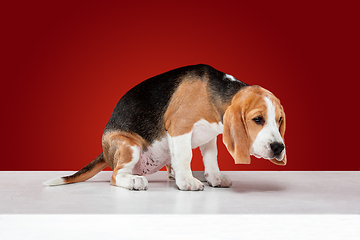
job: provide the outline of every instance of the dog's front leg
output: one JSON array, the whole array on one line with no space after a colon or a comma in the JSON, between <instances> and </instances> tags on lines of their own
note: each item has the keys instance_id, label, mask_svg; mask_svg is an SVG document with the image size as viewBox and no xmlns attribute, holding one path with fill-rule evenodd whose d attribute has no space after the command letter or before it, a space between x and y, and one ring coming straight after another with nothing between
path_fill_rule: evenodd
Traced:
<instances>
[{"instance_id":1,"label":"dog's front leg","mask_svg":"<svg viewBox=\"0 0 360 240\"><path fill-rule=\"evenodd\" d=\"M192 155L191 140L192 132L186 134L178 136L172 137L168 132L168 140L171 156L171 165L174 171L176 184L180 190L203 190L204 186L199 180L193 177L190 164L191 163Z\"/></svg>"},{"instance_id":2,"label":"dog's front leg","mask_svg":"<svg viewBox=\"0 0 360 240\"><path fill-rule=\"evenodd\" d=\"M203 160L205 168L205 177L210 186L215 187L230 187L232 184L231 180L224 174L221 173L218 166L217 157L217 150L216 139L218 138L214 138L214 139L205 144L201 146L200 147L201 153L203 157Z\"/></svg>"}]
</instances>

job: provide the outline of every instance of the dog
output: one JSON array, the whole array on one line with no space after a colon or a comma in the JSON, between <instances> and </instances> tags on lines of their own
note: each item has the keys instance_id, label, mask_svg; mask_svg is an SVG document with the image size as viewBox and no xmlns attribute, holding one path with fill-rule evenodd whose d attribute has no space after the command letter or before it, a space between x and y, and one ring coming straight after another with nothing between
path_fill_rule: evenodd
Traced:
<instances>
[{"instance_id":1,"label":"dog","mask_svg":"<svg viewBox=\"0 0 360 240\"><path fill-rule=\"evenodd\" d=\"M203 158L205 178L211 187L229 187L233 184L226 175L220 172L217 161L217 136L223 133L223 141L227 149L237 164L250 164L250 155L269 160L276 165L285 165L287 161L284 139L285 129L285 113L279 100L270 92L259 86L251 86L240 81L231 75L219 71L208 65L200 64L178 68L145 80L127 92L118 102L103 132L102 141L103 152L85 167L72 175L47 181L45 185L52 186L80 182L87 180L109 166L113 169L111 180L112 185L132 190L147 190L148 182L144 175L152 174L166 166L169 179L174 179L179 190L204 190L204 183L193 177L190 165L192 158L192 149L199 147Z\"/></svg>"}]
</instances>

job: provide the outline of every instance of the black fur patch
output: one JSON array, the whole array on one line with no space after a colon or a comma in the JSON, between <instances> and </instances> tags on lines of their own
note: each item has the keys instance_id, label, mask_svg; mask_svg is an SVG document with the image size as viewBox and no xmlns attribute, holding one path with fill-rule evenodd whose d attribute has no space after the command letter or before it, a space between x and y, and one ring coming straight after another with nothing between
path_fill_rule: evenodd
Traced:
<instances>
[{"instance_id":1,"label":"black fur patch","mask_svg":"<svg viewBox=\"0 0 360 240\"><path fill-rule=\"evenodd\" d=\"M215 100L219 99L223 104L231 102L232 99L239 90L244 87L249 85L238 80L237 81L233 81L227 78L226 79L226 74L215 69L209 66L209 74L208 72L209 80L210 94L213 102L216 103L217 101ZM217 106L220 114L221 116L221 120L224 113L219 110L221 109Z\"/></svg>"}]
</instances>

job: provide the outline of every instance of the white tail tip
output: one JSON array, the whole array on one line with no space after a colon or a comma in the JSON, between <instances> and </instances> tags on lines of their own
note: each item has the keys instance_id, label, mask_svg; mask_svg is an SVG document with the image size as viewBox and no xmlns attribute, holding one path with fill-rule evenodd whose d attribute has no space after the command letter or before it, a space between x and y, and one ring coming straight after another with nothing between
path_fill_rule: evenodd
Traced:
<instances>
[{"instance_id":1,"label":"white tail tip","mask_svg":"<svg viewBox=\"0 0 360 240\"><path fill-rule=\"evenodd\" d=\"M57 179L52 179L43 183L44 185L49 186L53 186L66 184L62 178L55 178Z\"/></svg>"}]
</instances>

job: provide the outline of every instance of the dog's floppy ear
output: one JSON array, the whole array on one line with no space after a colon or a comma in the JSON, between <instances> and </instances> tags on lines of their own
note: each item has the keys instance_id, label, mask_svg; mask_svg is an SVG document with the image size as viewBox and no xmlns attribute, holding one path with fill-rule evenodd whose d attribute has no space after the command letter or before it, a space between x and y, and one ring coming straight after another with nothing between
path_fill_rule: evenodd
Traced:
<instances>
[{"instance_id":1,"label":"dog's floppy ear","mask_svg":"<svg viewBox=\"0 0 360 240\"><path fill-rule=\"evenodd\" d=\"M279 131L284 143L285 143L285 139L284 139L286 124L285 118L285 114L284 113L283 118L281 124L280 123ZM271 159L270 161L275 164L278 165L280 165L285 166L287 163L287 158L286 151L284 148L285 154L282 160L280 161L275 160L277 159Z\"/></svg>"},{"instance_id":2,"label":"dog's floppy ear","mask_svg":"<svg viewBox=\"0 0 360 240\"><path fill-rule=\"evenodd\" d=\"M236 164L250 164L251 160L249 151L250 145L244 115L244 111L243 107L239 104L231 104L226 110L223 119L224 128L223 135L223 141L229 152L234 159Z\"/></svg>"}]
</instances>

